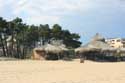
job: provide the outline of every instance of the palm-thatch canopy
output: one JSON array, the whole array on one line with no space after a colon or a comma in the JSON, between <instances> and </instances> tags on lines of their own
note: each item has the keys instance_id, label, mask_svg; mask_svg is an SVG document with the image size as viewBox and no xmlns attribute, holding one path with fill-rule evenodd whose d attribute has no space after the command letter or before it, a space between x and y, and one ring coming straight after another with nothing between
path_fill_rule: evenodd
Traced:
<instances>
[{"instance_id":1,"label":"palm-thatch canopy","mask_svg":"<svg viewBox=\"0 0 125 83\"><path fill-rule=\"evenodd\" d=\"M45 54L46 59L51 60L57 60L62 58L66 55L68 54L68 48L66 48L66 47L61 40L52 40L52 42L51 40L49 44L47 43L43 46L39 48L35 48L34 50L44 50L46 55ZM37 54L38 54L38 53L37 52Z\"/></svg>"},{"instance_id":2,"label":"palm-thatch canopy","mask_svg":"<svg viewBox=\"0 0 125 83\"><path fill-rule=\"evenodd\" d=\"M54 45L48 44L45 46L45 51L49 53L53 53L57 54L62 52L62 49L59 47Z\"/></svg>"},{"instance_id":3,"label":"palm-thatch canopy","mask_svg":"<svg viewBox=\"0 0 125 83\"><path fill-rule=\"evenodd\" d=\"M98 33L92 38L91 42L92 41L104 41L105 39L103 36Z\"/></svg>"},{"instance_id":4,"label":"palm-thatch canopy","mask_svg":"<svg viewBox=\"0 0 125 83\"><path fill-rule=\"evenodd\" d=\"M58 54L56 53L61 53L65 51L68 51L68 47L67 49L65 45L64 45L62 40L52 40L51 39L50 44L46 44L45 46L45 50L48 52L54 53Z\"/></svg>"},{"instance_id":5,"label":"palm-thatch canopy","mask_svg":"<svg viewBox=\"0 0 125 83\"><path fill-rule=\"evenodd\" d=\"M109 47L105 48L101 48L101 51L112 52L116 52L117 50L117 49L112 47Z\"/></svg>"},{"instance_id":6,"label":"palm-thatch canopy","mask_svg":"<svg viewBox=\"0 0 125 83\"><path fill-rule=\"evenodd\" d=\"M91 51L95 51L100 50L100 49L93 47L88 47L85 46L81 47L75 49L76 54L77 52L80 53Z\"/></svg>"},{"instance_id":7,"label":"palm-thatch canopy","mask_svg":"<svg viewBox=\"0 0 125 83\"><path fill-rule=\"evenodd\" d=\"M69 49L64 46L66 45L61 45L57 47L61 48L62 51L68 51Z\"/></svg>"},{"instance_id":8,"label":"palm-thatch canopy","mask_svg":"<svg viewBox=\"0 0 125 83\"><path fill-rule=\"evenodd\" d=\"M79 52L92 51L96 51L101 50L105 51L108 50L110 51L117 50L111 47L106 43L105 42L104 38L100 35L98 34L96 34L92 39L90 42L83 46L76 49L75 48L75 52Z\"/></svg>"},{"instance_id":9,"label":"palm-thatch canopy","mask_svg":"<svg viewBox=\"0 0 125 83\"><path fill-rule=\"evenodd\" d=\"M85 45L85 47L97 48L101 49L102 48L110 48L110 46L104 42L100 41L91 41L91 42Z\"/></svg>"},{"instance_id":10,"label":"palm-thatch canopy","mask_svg":"<svg viewBox=\"0 0 125 83\"><path fill-rule=\"evenodd\" d=\"M119 48L119 50L118 48L119 52L125 53L125 48Z\"/></svg>"},{"instance_id":11,"label":"palm-thatch canopy","mask_svg":"<svg viewBox=\"0 0 125 83\"><path fill-rule=\"evenodd\" d=\"M45 51L45 49L41 47L37 48L32 49L35 51L40 50L41 51Z\"/></svg>"},{"instance_id":12,"label":"palm-thatch canopy","mask_svg":"<svg viewBox=\"0 0 125 83\"><path fill-rule=\"evenodd\" d=\"M44 47L47 54L47 59L50 60L58 60L63 58L68 51L68 49L64 46L66 45L60 44L62 45L52 44L46 44L45 47Z\"/></svg>"},{"instance_id":13,"label":"palm-thatch canopy","mask_svg":"<svg viewBox=\"0 0 125 83\"><path fill-rule=\"evenodd\" d=\"M101 35L97 33L92 39L92 41L91 41L87 44L84 46L88 47L93 46L93 47L101 49L102 48L110 48L110 46L106 43L105 42L105 38L101 36Z\"/></svg>"},{"instance_id":14,"label":"palm-thatch canopy","mask_svg":"<svg viewBox=\"0 0 125 83\"><path fill-rule=\"evenodd\" d=\"M76 54L77 52L78 54L79 55L81 59L85 57L88 59L95 60L103 60L112 61L116 61L125 60L124 58L125 56L125 48L120 48L118 49L111 47L106 43L104 38L98 34L95 35L97 36L94 36L90 42L83 46L76 49L75 50Z\"/></svg>"}]
</instances>

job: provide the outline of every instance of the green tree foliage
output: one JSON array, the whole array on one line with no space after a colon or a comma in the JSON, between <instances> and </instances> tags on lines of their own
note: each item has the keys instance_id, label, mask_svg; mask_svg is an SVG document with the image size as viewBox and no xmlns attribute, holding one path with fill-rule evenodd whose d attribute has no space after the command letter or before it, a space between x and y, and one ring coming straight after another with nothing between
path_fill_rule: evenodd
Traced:
<instances>
[{"instance_id":1,"label":"green tree foliage","mask_svg":"<svg viewBox=\"0 0 125 83\"><path fill-rule=\"evenodd\" d=\"M62 39L61 35L62 33L62 27L60 25L56 24L52 27L52 28L51 32L52 30L52 35L54 39Z\"/></svg>"},{"instance_id":2,"label":"green tree foliage","mask_svg":"<svg viewBox=\"0 0 125 83\"><path fill-rule=\"evenodd\" d=\"M50 42L52 39L57 40L62 40L65 45L69 48L75 48L80 46L81 44L81 42L79 40L80 37L79 34L75 33L72 33L68 30L63 30L61 26L58 24L54 24L52 28L47 24L43 25L41 24L38 26L33 25L29 25L25 24L21 18L18 18L18 17L11 21L7 21L0 17L0 47L1 47L3 51L3 55L0 54L0 56L14 57L17 58L23 59L27 57L27 53L35 47L40 41L41 45L45 45L45 43L50 43Z\"/></svg>"},{"instance_id":3,"label":"green tree foliage","mask_svg":"<svg viewBox=\"0 0 125 83\"><path fill-rule=\"evenodd\" d=\"M67 47L72 48L76 48L80 46L81 44L81 42L79 40L80 36L78 34L69 32L68 30L63 30L62 33L62 35L61 35L64 43Z\"/></svg>"},{"instance_id":4,"label":"green tree foliage","mask_svg":"<svg viewBox=\"0 0 125 83\"><path fill-rule=\"evenodd\" d=\"M39 40L42 41L43 46L45 43L46 42L50 42L51 37L52 39L51 29L50 29L48 24L44 25L41 24L39 27L39 37L40 35Z\"/></svg>"}]
</instances>

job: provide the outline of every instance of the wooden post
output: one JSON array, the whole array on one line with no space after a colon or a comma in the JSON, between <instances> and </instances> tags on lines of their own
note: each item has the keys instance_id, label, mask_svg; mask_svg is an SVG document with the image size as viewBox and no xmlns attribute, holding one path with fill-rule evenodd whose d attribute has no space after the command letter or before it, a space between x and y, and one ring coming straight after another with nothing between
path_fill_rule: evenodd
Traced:
<instances>
[{"instance_id":1,"label":"wooden post","mask_svg":"<svg viewBox=\"0 0 125 83\"><path fill-rule=\"evenodd\" d=\"M60 59L60 54L57 54L58 58L59 61Z\"/></svg>"},{"instance_id":2,"label":"wooden post","mask_svg":"<svg viewBox=\"0 0 125 83\"><path fill-rule=\"evenodd\" d=\"M80 63L84 63L84 54L80 54Z\"/></svg>"}]
</instances>

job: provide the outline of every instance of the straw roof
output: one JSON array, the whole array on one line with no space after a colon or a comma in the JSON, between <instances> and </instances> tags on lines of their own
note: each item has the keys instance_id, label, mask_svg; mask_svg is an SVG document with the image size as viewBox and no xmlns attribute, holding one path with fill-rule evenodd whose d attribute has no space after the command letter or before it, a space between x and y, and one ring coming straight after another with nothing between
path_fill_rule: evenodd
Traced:
<instances>
[{"instance_id":1,"label":"straw roof","mask_svg":"<svg viewBox=\"0 0 125 83\"><path fill-rule=\"evenodd\" d=\"M118 49L120 52L124 52L125 54L125 48L120 48Z\"/></svg>"},{"instance_id":2,"label":"straw roof","mask_svg":"<svg viewBox=\"0 0 125 83\"><path fill-rule=\"evenodd\" d=\"M41 47L37 48L32 49L35 51L37 50L44 51L45 51L45 49Z\"/></svg>"},{"instance_id":3,"label":"straw roof","mask_svg":"<svg viewBox=\"0 0 125 83\"><path fill-rule=\"evenodd\" d=\"M68 47L67 49L65 45L64 45L62 40L53 40L53 38L50 42L50 44L46 44L45 47L44 47L47 52L56 53L61 53L65 51L68 51Z\"/></svg>"},{"instance_id":4,"label":"straw roof","mask_svg":"<svg viewBox=\"0 0 125 83\"><path fill-rule=\"evenodd\" d=\"M76 49L75 48L75 52L80 52L80 53L88 51L92 51L99 50L99 48L98 47L94 45L95 44L91 42L83 46Z\"/></svg>"},{"instance_id":5,"label":"straw roof","mask_svg":"<svg viewBox=\"0 0 125 83\"><path fill-rule=\"evenodd\" d=\"M102 41L106 39L98 33L96 33L96 34L92 39L91 41Z\"/></svg>"},{"instance_id":6,"label":"straw roof","mask_svg":"<svg viewBox=\"0 0 125 83\"><path fill-rule=\"evenodd\" d=\"M62 51L66 51L70 50L63 45L61 45L57 47L61 48Z\"/></svg>"},{"instance_id":7,"label":"straw roof","mask_svg":"<svg viewBox=\"0 0 125 83\"><path fill-rule=\"evenodd\" d=\"M102 48L111 48L109 45L104 42L100 41L93 41L85 45L85 47L93 47L101 49Z\"/></svg>"},{"instance_id":8,"label":"straw roof","mask_svg":"<svg viewBox=\"0 0 125 83\"><path fill-rule=\"evenodd\" d=\"M85 46L77 48L76 47L75 52L84 53L82 52L93 51L98 50L100 49L89 47L83 47Z\"/></svg>"},{"instance_id":9,"label":"straw roof","mask_svg":"<svg viewBox=\"0 0 125 83\"><path fill-rule=\"evenodd\" d=\"M56 53L61 53L62 51L62 49L57 46L49 44L48 43L45 47L45 51L47 52Z\"/></svg>"},{"instance_id":10,"label":"straw roof","mask_svg":"<svg viewBox=\"0 0 125 83\"><path fill-rule=\"evenodd\" d=\"M115 50L115 49L111 47L106 43L105 44L104 39L101 35L97 34L92 38L92 41L91 41L82 47L80 47L76 49L75 48L75 52L79 52L92 51L96 51L101 50L106 51L107 50L111 51Z\"/></svg>"},{"instance_id":11,"label":"straw roof","mask_svg":"<svg viewBox=\"0 0 125 83\"><path fill-rule=\"evenodd\" d=\"M106 51L115 52L117 51L117 49L112 47L109 47L105 48L101 48L102 51Z\"/></svg>"}]
</instances>

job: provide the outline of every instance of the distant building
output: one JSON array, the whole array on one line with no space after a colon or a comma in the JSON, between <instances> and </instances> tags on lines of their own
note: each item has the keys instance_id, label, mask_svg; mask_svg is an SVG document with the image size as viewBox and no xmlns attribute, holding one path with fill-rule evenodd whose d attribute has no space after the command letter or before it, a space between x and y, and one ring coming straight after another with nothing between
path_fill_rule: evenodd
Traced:
<instances>
[{"instance_id":1,"label":"distant building","mask_svg":"<svg viewBox=\"0 0 125 83\"><path fill-rule=\"evenodd\" d=\"M124 49L125 47L125 39L122 39L123 47Z\"/></svg>"},{"instance_id":2,"label":"distant building","mask_svg":"<svg viewBox=\"0 0 125 83\"><path fill-rule=\"evenodd\" d=\"M110 38L105 40L107 44L110 44L108 45L114 48L121 48L125 47L125 38L123 43L123 39L119 38Z\"/></svg>"}]
</instances>

